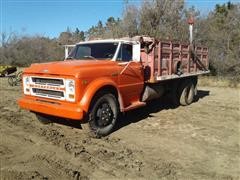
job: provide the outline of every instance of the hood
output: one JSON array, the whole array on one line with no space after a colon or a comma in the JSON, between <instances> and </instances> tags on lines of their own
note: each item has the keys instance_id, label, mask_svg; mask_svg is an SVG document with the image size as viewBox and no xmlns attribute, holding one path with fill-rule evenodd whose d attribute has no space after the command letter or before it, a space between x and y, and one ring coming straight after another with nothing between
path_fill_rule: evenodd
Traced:
<instances>
[{"instance_id":1,"label":"hood","mask_svg":"<svg viewBox=\"0 0 240 180\"><path fill-rule=\"evenodd\" d=\"M42 74L60 75L73 76L77 77L80 75L81 71L81 69L92 68L90 69L94 68L94 69L100 66L113 64L115 62L108 60L68 60L64 61L58 61L46 63L39 63L33 64L28 68L25 69L24 73L35 74L39 74L44 75Z\"/></svg>"}]
</instances>

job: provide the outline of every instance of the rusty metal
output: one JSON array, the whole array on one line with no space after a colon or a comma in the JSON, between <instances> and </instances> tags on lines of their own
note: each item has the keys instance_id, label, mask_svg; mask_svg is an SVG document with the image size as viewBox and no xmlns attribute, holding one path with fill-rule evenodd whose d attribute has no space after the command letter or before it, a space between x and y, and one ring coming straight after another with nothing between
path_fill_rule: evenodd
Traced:
<instances>
[{"instance_id":1,"label":"rusty metal","mask_svg":"<svg viewBox=\"0 0 240 180\"><path fill-rule=\"evenodd\" d=\"M189 75L193 75L202 74L209 72L208 69L208 49L204 47L200 46L196 46L194 51L191 50L191 45L177 42L167 41L159 41L156 47L154 47L152 51L147 54L143 49L141 52L142 62L144 66L151 70L150 77L146 80L153 83L159 80L168 79L172 77L177 78L185 77ZM181 67L181 74L177 73L177 68Z\"/></svg>"},{"instance_id":2,"label":"rusty metal","mask_svg":"<svg viewBox=\"0 0 240 180\"><path fill-rule=\"evenodd\" d=\"M161 70L162 66L161 61L158 61L158 74L157 72L158 76L161 76L162 71ZM158 59L161 59L161 50L162 46L161 42L159 42L158 47L159 47L158 50Z\"/></svg>"}]
</instances>

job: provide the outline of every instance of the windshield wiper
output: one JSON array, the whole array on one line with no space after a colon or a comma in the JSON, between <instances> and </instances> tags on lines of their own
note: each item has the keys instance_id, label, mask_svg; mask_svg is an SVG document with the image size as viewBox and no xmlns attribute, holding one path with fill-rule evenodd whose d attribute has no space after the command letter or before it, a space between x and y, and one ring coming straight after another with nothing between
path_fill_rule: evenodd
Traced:
<instances>
[{"instance_id":1,"label":"windshield wiper","mask_svg":"<svg viewBox=\"0 0 240 180\"><path fill-rule=\"evenodd\" d=\"M97 59L95 57L91 56L84 56L82 57L86 58Z\"/></svg>"}]
</instances>

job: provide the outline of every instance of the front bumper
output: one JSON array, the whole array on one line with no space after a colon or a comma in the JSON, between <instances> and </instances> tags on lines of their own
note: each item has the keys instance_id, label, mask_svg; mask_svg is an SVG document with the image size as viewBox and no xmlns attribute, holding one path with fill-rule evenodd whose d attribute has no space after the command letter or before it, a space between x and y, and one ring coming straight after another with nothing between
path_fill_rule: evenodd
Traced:
<instances>
[{"instance_id":1,"label":"front bumper","mask_svg":"<svg viewBox=\"0 0 240 180\"><path fill-rule=\"evenodd\" d=\"M65 118L76 120L82 120L84 116L84 112L78 104L51 101L28 97L23 97L18 100L18 103L20 107L34 112L38 112L44 114Z\"/></svg>"}]
</instances>

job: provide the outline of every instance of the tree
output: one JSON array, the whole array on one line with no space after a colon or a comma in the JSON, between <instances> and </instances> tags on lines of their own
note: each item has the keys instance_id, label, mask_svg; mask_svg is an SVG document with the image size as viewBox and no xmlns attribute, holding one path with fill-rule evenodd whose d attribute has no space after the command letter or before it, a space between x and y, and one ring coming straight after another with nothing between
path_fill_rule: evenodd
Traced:
<instances>
[{"instance_id":1,"label":"tree","mask_svg":"<svg viewBox=\"0 0 240 180\"><path fill-rule=\"evenodd\" d=\"M114 38L117 38L118 36L118 28L120 21L120 19L115 20L115 18L113 17L109 17L107 20L105 28L106 31L104 37L107 38L112 38L110 37Z\"/></svg>"},{"instance_id":2,"label":"tree","mask_svg":"<svg viewBox=\"0 0 240 180\"><path fill-rule=\"evenodd\" d=\"M81 32L77 27L75 31L76 32L72 32L69 27L68 29L67 27L67 30L63 32L61 32L59 37L58 38L59 44L62 45L70 44L74 44L78 42L86 40L85 39L85 34L82 30Z\"/></svg>"},{"instance_id":3,"label":"tree","mask_svg":"<svg viewBox=\"0 0 240 180\"><path fill-rule=\"evenodd\" d=\"M84 41L85 39L85 35L83 31L80 31L77 27L75 31L73 34L73 41L76 42Z\"/></svg>"},{"instance_id":4,"label":"tree","mask_svg":"<svg viewBox=\"0 0 240 180\"><path fill-rule=\"evenodd\" d=\"M130 37L137 35L138 35L139 18L138 16L139 12L137 7L133 5L126 4L125 7L124 11L123 16L122 26L125 31L124 35L126 35Z\"/></svg>"},{"instance_id":5,"label":"tree","mask_svg":"<svg viewBox=\"0 0 240 180\"><path fill-rule=\"evenodd\" d=\"M182 0L153 0L149 1L145 0L142 5L140 9L140 24L139 31L142 35L143 34L164 39L168 38L169 39L178 39L179 35L179 27L180 27L182 23L181 18L184 11L184 1Z\"/></svg>"},{"instance_id":6,"label":"tree","mask_svg":"<svg viewBox=\"0 0 240 180\"><path fill-rule=\"evenodd\" d=\"M224 76L228 75L233 78L237 78L240 79L240 65L239 61L240 57L240 20L239 22L240 16L240 4L227 3L222 5L217 4L213 12L211 12L205 20L203 20L204 24L201 28L202 32L201 36L205 44L210 48L209 52L209 56L211 65L216 71L216 75L224 75Z\"/></svg>"},{"instance_id":7,"label":"tree","mask_svg":"<svg viewBox=\"0 0 240 180\"><path fill-rule=\"evenodd\" d=\"M59 44L61 45L72 44L73 40L73 34L71 32L67 31L60 33L60 35L58 39L59 40Z\"/></svg>"},{"instance_id":8,"label":"tree","mask_svg":"<svg viewBox=\"0 0 240 180\"><path fill-rule=\"evenodd\" d=\"M92 26L87 32L88 39L99 38L103 38L104 31L104 27L103 26L102 21L98 21L97 25L96 26Z\"/></svg>"}]
</instances>

